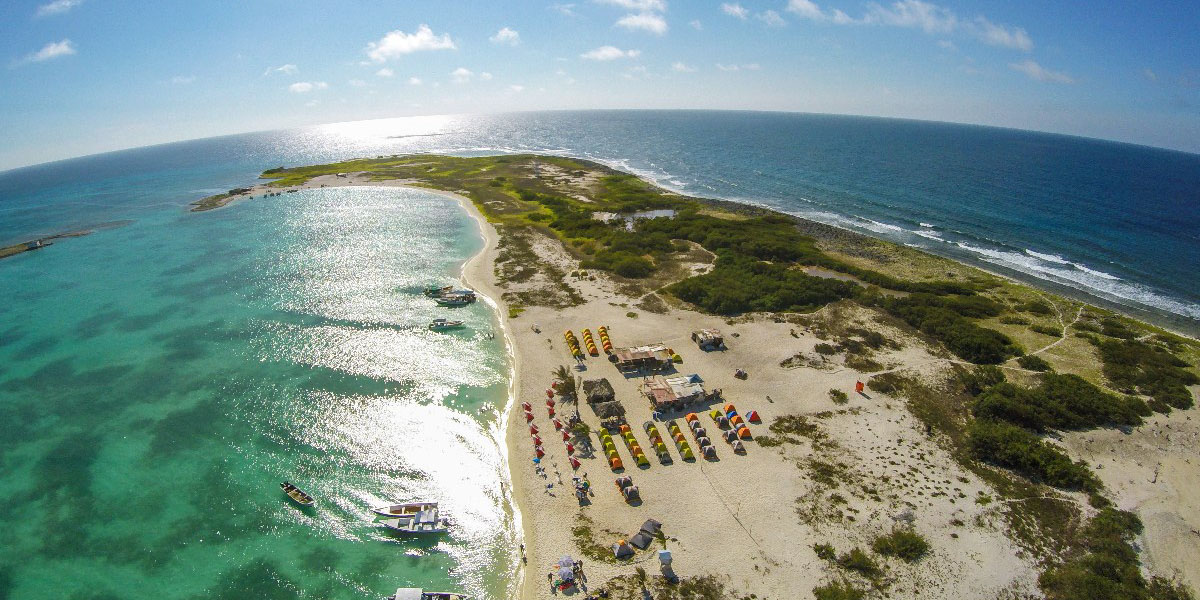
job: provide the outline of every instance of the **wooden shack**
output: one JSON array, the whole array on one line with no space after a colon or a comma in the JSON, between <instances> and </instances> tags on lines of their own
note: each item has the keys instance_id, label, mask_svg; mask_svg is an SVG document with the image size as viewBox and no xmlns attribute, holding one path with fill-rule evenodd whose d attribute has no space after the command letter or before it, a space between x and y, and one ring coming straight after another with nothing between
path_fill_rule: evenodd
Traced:
<instances>
[{"instance_id":1,"label":"wooden shack","mask_svg":"<svg viewBox=\"0 0 1200 600\"><path fill-rule=\"evenodd\" d=\"M722 348L724 344L723 336L718 329L703 329L692 332L691 336L692 340L698 344L699 348L706 350L713 350Z\"/></svg>"},{"instance_id":2,"label":"wooden shack","mask_svg":"<svg viewBox=\"0 0 1200 600\"><path fill-rule=\"evenodd\" d=\"M585 399L588 404L595 404L601 402L607 402L615 400L615 393L613 388L609 381L605 378L590 380L584 380L582 383L582 388Z\"/></svg>"},{"instance_id":3,"label":"wooden shack","mask_svg":"<svg viewBox=\"0 0 1200 600\"><path fill-rule=\"evenodd\" d=\"M671 353L664 343L615 349L613 355L615 364L619 370L656 370L661 369L671 364Z\"/></svg>"}]
</instances>

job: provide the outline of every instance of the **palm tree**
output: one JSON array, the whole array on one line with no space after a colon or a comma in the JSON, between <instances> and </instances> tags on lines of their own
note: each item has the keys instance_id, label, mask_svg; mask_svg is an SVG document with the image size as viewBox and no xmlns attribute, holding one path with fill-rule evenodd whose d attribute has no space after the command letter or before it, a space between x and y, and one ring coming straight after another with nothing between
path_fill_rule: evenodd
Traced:
<instances>
[{"instance_id":1,"label":"palm tree","mask_svg":"<svg viewBox=\"0 0 1200 600\"><path fill-rule=\"evenodd\" d=\"M557 384L556 389L558 393L564 401L574 402L576 400L577 388L577 383L576 379L565 365L561 365L552 371L553 378Z\"/></svg>"}]
</instances>

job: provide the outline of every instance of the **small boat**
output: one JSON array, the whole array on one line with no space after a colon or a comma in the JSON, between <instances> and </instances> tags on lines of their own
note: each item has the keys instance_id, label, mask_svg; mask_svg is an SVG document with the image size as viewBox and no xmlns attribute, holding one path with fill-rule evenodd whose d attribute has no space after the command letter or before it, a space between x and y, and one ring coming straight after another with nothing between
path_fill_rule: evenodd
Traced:
<instances>
[{"instance_id":1,"label":"small boat","mask_svg":"<svg viewBox=\"0 0 1200 600\"><path fill-rule=\"evenodd\" d=\"M470 596L455 592L426 592L419 588L398 588L394 594L385 598L384 600L470 600Z\"/></svg>"},{"instance_id":2,"label":"small boat","mask_svg":"<svg viewBox=\"0 0 1200 600\"><path fill-rule=\"evenodd\" d=\"M424 510L429 510L438 511L438 502L413 502L374 507L371 509L373 513L382 517L401 517L410 518Z\"/></svg>"},{"instance_id":3,"label":"small boat","mask_svg":"<svg viewBox=\"0 0 1200 600\"><path fill-rule=\"evenodd\" d=\"M436 318L428 325L428 329L435 331L438 331L463 327L463 321L450 320L443 318Z\"/></svg>"},{"instance_id":4,"label":"small boat","mask_svg":"<svg viewBox=\"0 0 1200 600\"><path fill-rule=\"evenodd\" d=\"M442 287L430 287L425 289L424 292L425 295L431 297L438 297L449 293L453 291L453 286L446 286Z\"/></svg>"},{"instance_id":5,"label":"small boat","mask_svg":"<svg viewBox=\"0 0 1200 600\"><path fill-rule=\"evenodd\" d=\"M281 488L290 499L302 506L309 506L313 505L315 501L313 497L298 487L288 482L279 483Z\"/></svg>"},{"instance_id":6,"label":"small boat","mask_svg":"<svg viewBox=\"0 0 1200 600\"><path fill-rule=\"evenodd\" d=\"M461 295L451 295L447 296L434 297L436 303L441 306L456 307L465 306L473 302L474 298Z\"/></svg>"}]
</instances>

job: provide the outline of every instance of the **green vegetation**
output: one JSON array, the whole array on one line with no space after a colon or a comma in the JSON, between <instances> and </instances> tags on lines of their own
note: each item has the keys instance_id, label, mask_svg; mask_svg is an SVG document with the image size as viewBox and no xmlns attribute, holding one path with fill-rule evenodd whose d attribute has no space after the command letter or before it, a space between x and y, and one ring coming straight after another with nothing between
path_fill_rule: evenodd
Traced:
<instances>
[{"instance_id":1,"label":"green vegetation","mask_svg":"<svg viewBox=\"0 0 1200 600\"><path fill-rule=\"evenodd\" d=\"M1159 600L1192 598L1190 592L1180 584L1157 577L1148 582L1142 576L1139 568L1140 562L1132 542L1142 530L1142 523L1135 514L1105 507L1083 527L1078 536L1080 548L1065 561L1045 571L1039 579L1039 584L1049 600Z\"/></svg>"},{"instance_id":2,"label":"green vegetation","mask_svg":"<svg viewBox=\"0 0 1200 600\"><path fill-rule=\"evenodd\" d=\"M830 399L836 404L842 405L848 403L849 399L847 394L844 391L836 389L830 389L829 392Z\"/></svg>"},{"instance_id":3,"label":"green vegetation","mask_svg":"<svg viewBox=\"0 0 1200 600\"><path fill-rule=\"evenodd\" d=\"M816 600L861 600L866 597L866 591L858 588L849 582L843 581L837 581L813 588L812 592Z\"/></svg>"},{"instance_id":4,"label":"green vegetation","mask_svg":"<svg viewBox=\"0 0 1200 600\"><path fill-rule=\"evenodd\" d=\"M1040 376L1040 384L1035 388L1025 388L1009 383L996 383L979 395L974 408L976 418L1006 421L1037 432L1043 432L1049 429L1084 429L1107 425L1139 426L1151 412L1144 402L1134 397L1121 397L1104 391L1076 375L1068 374L1045 373Z\"/></svg>"},{"instance_id":5,"label":"green vegetation","mask_svg":"<svg viewBox=\"0 0 1200 600\"><path fill-rule=\"evenodd\" d=\"M1030 354L1021 357L1017 359L1018 365L1026 369L1042 372L1053 370L1050 364L1039 356Z\"/></svg>"},{"instance_id":6,"label":"green vegetation","mask_svg":"<svg viewBox=\"0 0 1200 600\"><path fill-rule=\"evenodd\" d=\"M1025 429L1005 422L980 419L972 422L968 429L968 446L975 459L1012 470L1034 481L1065 489L1091 491L1098 489L1099 483L1083 463L1072 462L1064 452Z\"/></svg>"},{"instance_id":7,"label":"green vegetation","mask_svg":"<svg viewBox=\"0 0 1200 600\"><path fill-rule=\"evenodd\" d=\"M883 299L881 305L893 314L919 330L943 343L951 352L968 361L983 364L999 364L1011 356L1019 355L1021 351L1010 338L994 330L978 326L970 319L996 316L1002 312L1003 306L995 301L979 296L936 296L929 294L913 294L907 297Z\"/></svg>"},{"instance_id":8,"label":"green vegetation","mask_svg":"<svg viewBox=\"0 0 1200 600\"><path fill-rule=\"evenodd\" d=\"M881 575L882 571L877 562L873 559L865 552L859 548L855 547L849 551L838 556L836 561L839 566L847 570L855 572L869 579L874 579Z\"/></svg>"},{"instance_id":9,"label":"green vegetation","mask_svg":"<svg viewBox=\"0 0 1200 600\"><path fill-rule=\"evenodd\" d=\"M818 543L813 545L813 549L818 558L831 562L836 560L836 551L832 545L824 543Z\"/></svg>"},{"instance_id":10,"label":"green vegetation","mask_svg":"<svg viewBox=\"0 0 1200 600\"><path fill-rule=\"evenodd\" d=\"M1096 342L1103 365L1103 375L1119 390L1129 393L1137 392L1149 396L1171 408L1182 409L1190 408L1193 404L1192 396L1185 386L1200 383L1200 377L1186 369L1189 365L1165 348L1137 340L1109 340Z\"/></svg>"},{"instance_id":11,"label":"green vegetation","mask_svg":"<svg viewBox=\"0 0 1200 600\"><path fill-rule=\"evenodd\" d=\"M889 534L878 537L872 543L872 549L880 555L895 557L910 563L918 560L926 555L929 550L929 544L921 535L910 529L895 529Z\"/></svg>"}]
</instances>

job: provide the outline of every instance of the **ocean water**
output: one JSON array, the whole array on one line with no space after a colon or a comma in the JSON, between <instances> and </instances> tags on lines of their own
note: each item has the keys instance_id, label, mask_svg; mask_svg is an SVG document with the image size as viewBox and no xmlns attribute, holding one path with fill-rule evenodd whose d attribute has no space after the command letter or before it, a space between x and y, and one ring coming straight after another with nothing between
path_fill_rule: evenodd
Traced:
<instances>
[{"instance_id":1,"label":"ocean water","mask_svg":"<svg viewBox=\"0 0 1200 600\"><path fill-rule=\"evenodd\" d=\"M499 413L506 403L510 365L491 309L483 303L452 311L468 328L436 335L422 328L441 311L418 293L430 283L450 280L481 243L475 224L453 202L425 192L378 188L316 190L238 203L216 212L187 213L187 202L253 181L267 167L424 151L470 155L533 151L585 157L636 173L684 193L756 203L951 256L1130 312L1190 333L1200 333L1200 156L1100 141L1000 129L895 120L794 114L693 111L601 111L389 119L197 140L81 158L0 173L0 244L107 223L98 232L0 262L0 411L0 598L376 598L401 585L464 589L482 599L507 597L518 539L508 493ZM411 498L437 499L457 520L448 537L420 544L388 536L370 522L369 505ZM309 512L289 505L276 486L286 478L315 493L319 505Z\"/></svg>"},{"instance_id":2,"label":"ocean water","mask_svg":"<svg viewBox=\"0 0 1200 600\"><path fill-rule=\"evenodd\" d=\"M418 152L474 155L507 152L546 152L588 158L642 175L679 192L759 204L925 249L1128 312L1194 335L1200 330L1200 155L1066 136L984 127L889 119L800 114L721 111L570 111L481 116L416 117L347 123L192 141L95 156L0 173L0 242L19 241L33 235L171 210L203 194L249 183L265 168L357 157Z\"/></svg>"},{"instance_id":3,"label":"ocean water","mask_svg":"<svg viewBox=\"0 0 1200 600\"><path fill-rule=\"evenodd\" d=\"M464 589L481 598L506 598L515 544L498 418L507 396L509 367L493 311L482 303L459 309L439 309L419 292L427 284L456 279L461 263L483 245L477 226L454 201L427 193L385 187L305 191L197 216L173 208L141 215L132 223L0 265L0 286L9 297L0 316L0 422L0 598L379 598L402 585ZM388 534L373 523L368 507L409 499L436 499L455 521L450 534L440 539L415 542ZM290 505L277 486L284 479L299 484L319 499L312 510ZM432 318L451 314L469 327L435 334L424 327Z\"/></svg>"}]
</instances>

